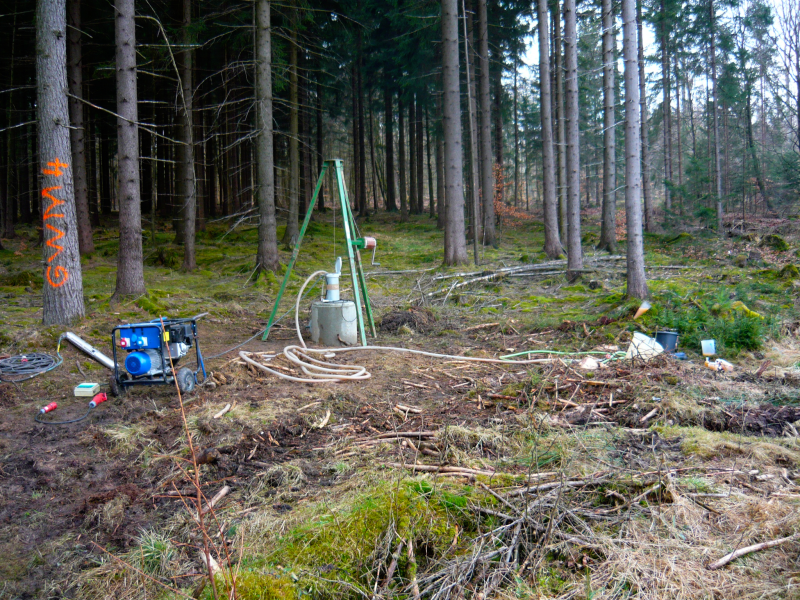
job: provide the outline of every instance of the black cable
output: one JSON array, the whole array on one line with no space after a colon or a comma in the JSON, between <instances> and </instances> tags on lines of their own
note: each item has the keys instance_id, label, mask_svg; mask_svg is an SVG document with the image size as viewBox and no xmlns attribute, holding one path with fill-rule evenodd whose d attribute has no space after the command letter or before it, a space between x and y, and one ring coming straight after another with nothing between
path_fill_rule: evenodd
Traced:
<instances>
[{"instance_id":1,"label":"black cable","mask_svg":"<svg viewBox=\"0 0 800 600\"><path fill-rule=\"evenodd\" d=\"M0 381L9 382L19 382L27 380L54 369L61 365L63 360L59 352L57 351L57 357L43 353L34 353L22 355L17 355L4 359L0 360Z\"/></svg>"},{"instance_id":2,"label":"black cable","mask_svg":"<svg viewBox=\"0 0 800 600\"><path fill-rule=\"evenodd\" d=\"M37 413L35 417L35 421L42 424L53 425L60 425L73 423L81 421L87 418L92 412L93 408L89 408L89 410L81 417L69 420L61 421L44 421L40 419L41 413Z\"/></svg>"}]
</instances>

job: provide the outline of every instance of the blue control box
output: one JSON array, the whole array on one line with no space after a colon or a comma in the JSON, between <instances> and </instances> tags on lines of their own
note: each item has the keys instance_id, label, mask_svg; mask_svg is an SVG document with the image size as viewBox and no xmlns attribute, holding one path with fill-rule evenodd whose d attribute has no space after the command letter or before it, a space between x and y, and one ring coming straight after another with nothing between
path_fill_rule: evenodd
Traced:
<instances>
[{"instance_id":1,"label":"blue control box","mask_svg":"<svg viewBox=\"0 0 800 600\"><path fill-rule=\"evenodd\" d=\"M161 328L156 326L148 325L133 325L119 330L120 336L119 346L127 350L152 349L159 349L161 346Z\"/></svg>"}]
</instances>

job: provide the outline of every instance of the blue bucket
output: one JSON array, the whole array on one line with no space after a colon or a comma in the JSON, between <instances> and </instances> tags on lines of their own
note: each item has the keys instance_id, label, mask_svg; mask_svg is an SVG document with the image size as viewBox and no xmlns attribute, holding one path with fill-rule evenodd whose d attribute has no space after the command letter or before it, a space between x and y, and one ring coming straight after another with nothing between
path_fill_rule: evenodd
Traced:
<instances>
[{"instance_id":1,"label":"blue bucket","mask_svg":"<svg viewBox=\"0 0 800 600\"><path fill-rule=\"evenodd\" d=\"M658 331L655 337L656 341L663 347L665 352L672 353L676 351L678 340L678 331Z\"/></svg>"}]
</instances>

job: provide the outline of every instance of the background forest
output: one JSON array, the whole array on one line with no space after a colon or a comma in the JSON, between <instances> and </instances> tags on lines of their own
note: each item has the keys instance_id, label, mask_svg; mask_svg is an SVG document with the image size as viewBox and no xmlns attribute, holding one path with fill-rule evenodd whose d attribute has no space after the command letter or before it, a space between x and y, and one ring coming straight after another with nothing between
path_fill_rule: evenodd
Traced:
<instances>
[{"instance_id":1,"label":"background forest","mask_svg":"<svg viewBox=\"0 0 800 600\"><path fill-rule=\"evenodd\" d=\"M185 244L183 268L194 269L194 233L225 216L235 223L258 221L258 189L266 189L278 218L266 222L272 244L259 250L258 266L277 269L276 225L286 225L281 241L291 243L311 195L323 158L344 158L351 198L359 216L380 210L436 216L441 229L447 224L445 165L458 162L460 175L451 195L464 197L468 230L477 206L479 243L496 245L495 203L544 214L546 230L561 230L544 244L551 257L572 246L570 269L579 269L580 242L570 243L569 214L603 207L599 248L616 248L616 201L626 187L624 143L620 7L614 3L550 4L542 47L549 61L535 64L536 6L525 2L479 1L444 3L458 12L456 62L461 80L459 146L446 151L443 130L442 27L439 2L393 2L200 3L187 1L136 3L134 98L137 94L138 189L121 193L142 208L141 228L153 239L158 224L171 223L176 244ZM727 3L662 1L636 5L641 116L641 190L646 231L701 225L731 232L753 215L782 216L797 209L800 84L800 22L790 3L772 5L754 0ZM126 43L115 30L112 7L69 1L68 62L72 152L86 167L74 169L80 253L93 252L92 230L130 219L124 230L139 228L138 217L120 205L115 46ZM0 201L3 238L14 238L17 227L41 223L39 140L37 135L35 9L32 2L6 0L1 17ZM541 110L542 64L548 72L554 159L548 162ZM268 93L274 137L265 150L258 114ZM559 206L556 220L547 220L547 173L552 173ZM144 286L140 276L117 284L117 293L139 293ZM461 245L444 262L465 262L467 250ZM570 68L578 74L576 103L571 100ZM572 139L571 110L577 110L579 138ZM267 162L273 163L273 182L265 183ZM133 262L122 244L120 265ZM332 201L323 193L318 207L323 211ZM253 28L264 17L271 28ZM572 227L580 240L578 216Z\"/></svg>"}]
</instances>

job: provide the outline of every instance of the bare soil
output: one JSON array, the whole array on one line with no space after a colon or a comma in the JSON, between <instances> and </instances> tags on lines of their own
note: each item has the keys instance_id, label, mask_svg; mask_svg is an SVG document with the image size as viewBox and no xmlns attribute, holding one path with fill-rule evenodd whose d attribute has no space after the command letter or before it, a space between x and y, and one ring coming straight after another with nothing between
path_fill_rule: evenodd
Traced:
<instances>
[{"instance_id":1,"label":"bare soil","mask_svg":"<svg viewBox=\"0 0 800 600\"><path fill-rule=\"evenodd\" d=\"M674 468L684 463L679 438L662 438L655 430L643 435L643 427L658 422L761 436L798 435L792 424L800 419L800 407L765 404L734 407L705 399L700 410L684 414L662 405L657 395L681 382L712 387L716 380L730 380L731 376L710 372L697 365L661 357L648 363L624 361L588 374L561 361L531 368L432 361L423 357L355 353L346 360L367 364L374 377L357 385L297 385L239 365L235 353L209 363L216 389L202 386L185 398L187 417L197 416L193 431L200 462L208 465L202 488L208 498L223 484L239 490L273 466L289 462L301 465L304 487L284 489L272 507L278 513L291 511L296 502L307 501L319 489L341 482L341 477L319 467L321 453L332 451L343 459L360 453L357 442L385 432L440 430L449 426L509 428L532 409L548 411L555 427L574 428L607 427L632 428L615 439L616 455L632 468L651 469L666 457ZM195 492L172 460L139 460L148 444L167 451L185 445L184 427L176 391L169 387L137 388L100 406L85 421L60 427L34 423L35 409L76 375L64 373L72 363L89 364L75 349L65 348L65 367L22 384L0 384L0 406L5 411L0 427L0 553L7 558L0 564L1 579L11 582L11 598L40 598L53 589L65 590L78 570L92 566L108 552L119 552L132 547L143 530L156 528L184 507ZM434 335L413 340L421 346L446 348L448 353L494 354L498 348L522 344L524 337L494 329L442 334L430 313L415 310L390 314L383 320L395 330L403 324ZM436 444L380 449L371 460L438 463L446 450ZM241 338L221 324L200 324L207 355L236 343ZM210 418L208 412L228 404L271 416L262 420ZM143 439L128 447L117 447L107 428L120 426L140 428ZM786 384L750 375L745 377L766 396L779 394ZM52 418L65 418L83 411L84 400L66 397ZM253 342L247 348L260 351L280 351L288 330L277 330L269 343ZM547 334L549 343L576 330L575 323L566 323ZM392 408L398 403L422 409L420 413L402 414ZM64 553L84 558L69 563L73 572L64 572ZM497 456L489 443L481 449L488 460ZM331 426L314 427L328 410ZM653 409L657 414L653 419L644 419Z\"/></svg>"}]
</instances>

